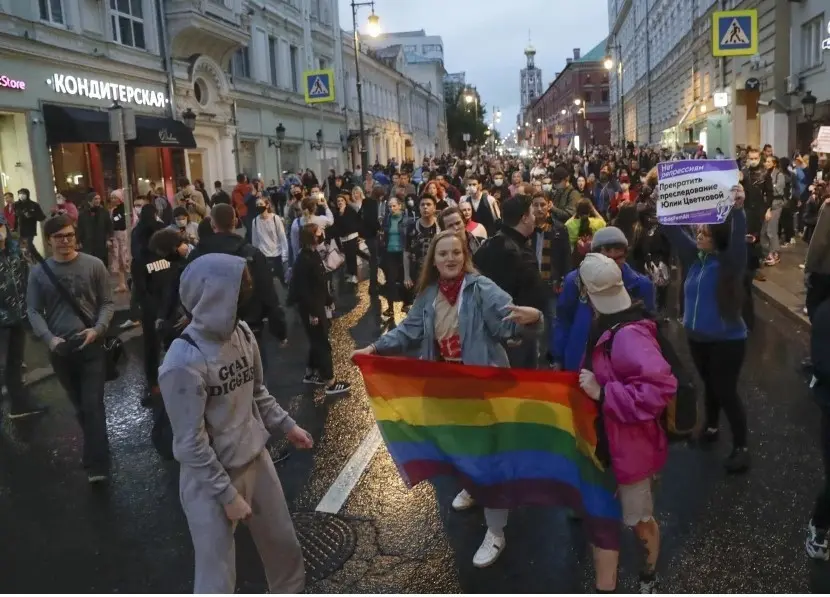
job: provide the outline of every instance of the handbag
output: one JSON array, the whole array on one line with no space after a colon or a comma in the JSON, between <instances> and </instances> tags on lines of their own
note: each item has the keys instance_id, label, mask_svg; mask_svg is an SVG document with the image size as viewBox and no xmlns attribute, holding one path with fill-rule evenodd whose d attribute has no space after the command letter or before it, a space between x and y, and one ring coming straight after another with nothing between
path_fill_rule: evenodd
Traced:
<instances>
[{"instance_id":1,"label":"handbag","mask_svg":"<svg viewBox=\"0 0 830 597\"><path fill-rule=\"evenodd\" d=\"M41 266L44 272L61 297L72 309L86 328L93 328L95 324L83 310L76 300L64 285L60 281L34 246L29 246L29 252ZM105 336L102 344L105 356L106 376L106 381L113 381L119 377L118 365L123 355L123 342L116 336Z\"/></svg>"},{"instance_id":2,"label":"handbag","mask_svg":"<svg viewBox=\"0 0 830 597\"><path fill-rule=\"evenodd\" d=\"M333 272L343 265L345 258L342 252L337 247L334 241L330 241L326 246L326 251L323 257L323 262L325 267L328 272Z\"/></svg>"}]
</instances>

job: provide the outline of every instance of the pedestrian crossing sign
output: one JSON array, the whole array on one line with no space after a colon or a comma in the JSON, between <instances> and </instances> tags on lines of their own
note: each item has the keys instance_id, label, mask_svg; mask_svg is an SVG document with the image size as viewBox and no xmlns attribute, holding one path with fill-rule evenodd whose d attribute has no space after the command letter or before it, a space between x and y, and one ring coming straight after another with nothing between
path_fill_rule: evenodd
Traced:
<instances>
[{"instance_id":1,"label":"pedestrian crossing sign","mask_svg":"<svg viewBox=\"0 0 830 597\"><path fill-rule=\"evenodd\" d=\"M720 11L713 13L712 34L713 56L750 56L756 54L758 50L758 31L757 10Z\"/></svg>"},{"instance_id":2,"label":"pedestrian crossing sign","mask_svg":"<svg viewBox=\"0 0 830 597\"><path fill-rule=\"evenodd\" d=\"M330 69L323 70L303 71L305 98L306 103L310 104L335 102L334 75L334 71Z\"/></svg>"}]
</instances>

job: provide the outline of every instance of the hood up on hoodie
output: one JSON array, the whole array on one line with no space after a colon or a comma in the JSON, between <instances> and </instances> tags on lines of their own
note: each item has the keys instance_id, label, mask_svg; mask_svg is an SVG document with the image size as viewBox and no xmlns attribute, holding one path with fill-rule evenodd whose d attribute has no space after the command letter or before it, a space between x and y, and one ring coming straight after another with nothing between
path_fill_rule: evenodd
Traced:
<instances>
[{"instance_id":1,"label":"hood up on hoodie","mask_svg":"<svg viewBox=\"0 0 830 597\"><path fill-rule=\"evenodd\" d=\"M188 328L206 340L220 342L227 342L237 325L237 308L242 275L246 262L244 258L218 253L211 253L197 258L187 266L181 276L180 293L182 305L192 318Z\"/></svg>"}]
</instances>

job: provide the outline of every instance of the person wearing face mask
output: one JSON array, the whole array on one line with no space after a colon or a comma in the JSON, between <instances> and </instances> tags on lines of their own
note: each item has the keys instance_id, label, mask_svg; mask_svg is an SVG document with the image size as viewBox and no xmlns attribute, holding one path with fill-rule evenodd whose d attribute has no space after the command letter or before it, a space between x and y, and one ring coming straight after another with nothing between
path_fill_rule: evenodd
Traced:
<instances>
[{"instance_id":1,"label":"person wearing face mask","mask_svg":"<svg viewBox=\"0 0 830 597\"><path fill-rule=\"evenodd\" d=\"M327 272L321 257L319 247L324 241L323 231L316 223L307 223L300 232L301 250L293 266L293 272L289 288L288 303L297 307L300 318L309 340L309 353L303 383L325 387L325 393L329 396L349 392L350 386L349 382L335 380L332 356L332 349L329 337L330 329L326 310L334 307L334 300L329 291Z\"/></svg>"},{"instance_id":2,"label":"person wearing face mask","mask_svg":"<svg viewBox=\"0 0 830 597\"><path fill-rule=\"evenodd\" d=\"M609 204L608 213L612 218L616 216L621 206L628 204L637 203L638 192L631 188L630 179L628 174L622 174L619 179L619 183L620 191L616 193Z\"/></svg>"},{"instance_id":3,"label":"person wearing face mask","mask_svg":"<svg viewBox=\"0 0 830 597\"><path fill-rule=\"evenodd\" d=\"M77 236L80 250L98 258L108 266L109 248L113 233L113 224L110 213L102 204L102 197L97 193L93 193L89 206L79 214Z\"/></svg>"},{"instance_id":4,"label":"person wearing face mask","mask_svg":"<svg viewBox=\"0 0 830 597\"><path fill-rule=\"evenodd\" d=\"M600 214L607 214L608 209L612 199L620 189L617 183L611 176L613 169L610 163L600 169L599 179L595 185L593 191L593 199L595 207Z\"/></svg>"},{"instance_id":5,"label":"person wearing face mask","mask_svg":"<svg viewBox=\"0 0 830 597\"><path fill-rule=\"evenodd\" d=\"M180 206L173 210L173 222L170 227L178 231L183 241L187 243L189 246L194 247L198 244L199 239L198 234L198 224L190 221L189 214L186 208Z\"/></svg>"},{"instance_id":6,"label":"person wearing face mask","mask_svg":"<svg viewBox=\"0 0 830 597\"><path fill-rule=\"evenodd\" d=\"M19 245L12 240L10 227L3 216L0 216L0 384L5 386L11 405L8 419L17 419L45 412L45 408L34 401L23 382L23 358L25 350L27 314L26 294L29 271L28 262L21 253Z\"/></svg>"},{"instance_id":7,"label":"person wearing face mask","mask_svg":"<svg viewBox=\"0 0 830 597\"><path fill-rule=\"evenodd\" d=\"M282 220L274 215L271 210L270 200L259 197L256 204L257 217L253 220L252 231L252 245L262 252L271 269L273 275L285 286L288 269L289 250L287 238Z\"/></svg>"},{"instance_id":8,"label":"person wearing face mask","mask_svg":"<svg viewBox=\"0 0 830 597\"><path fill-rule=\"evenodd\" d=\"M554 169L553 174L550 179L555 188L551 195L551 216L559 221L563 223L575 215L577 204L581 198L581 194L573 187L570 184L568 173L564 167L559 166Z\"/></svg>"},{"instance_id":9,"label":"person wearing face mask","mask_svg":"<svg viewBox=\"0 0 830 597\"><path fill-rule=\"evenodd\" d=\"M503 226L497 234L484 243L474 257L474 263L480 272L492 280L511 297L514 304L533 308L545 313L552 289L543 282L536 256L533 251L531 238L535 230L535 220L532 208L532 199L525 195L518 195L504 202L502 209ZM538 339L526 339L520 343L506 346L512 367L536 369L538 362Z\"/></svg>"},{"instance_id":10,"label":"person wearing face mask","mask_svg":"<svg viewBox=\"0 0 830 597\"><path fill-rule=\"evenodd\" d=\"M109 249L109 265L111 273L116 275L118 283L115 289L116 293L127 292L126 277L130 267L130 244L127 219L123 198L123 193L121 189L116 189L110 195L110 213L113 231ZM140 212L143 202L136 198L134 209ZM139 214L135 213L135 220L137 223Z\"/></svg>"},{"instance_id":11,"label":"person wearing face mask","mask_svg":"<svg viewBox=\"0 0 830 597\"><path fill-rule=\"evenodd\" d=\"M498 232L501 215L501 210L499 205L495 198L484 192L477 177L473 176L468 176L466 183L466 189L467 193L461 200L471 203L473 210L473 220L481 225L486 229L488 236L493 236Z\"/></svg>"},{"instance_id":12,"label":"person wearing face mask","mask_svg":"<svg viewBox=\"0 0 830 597\"><path fill-rule=\"evenodd\" d=\"M546 196L550 198L553 190L553 185L551 176L546 174L546 175L542 177L541 184L541 191L545 193Z\"/></svg>"},{"instance_id":13,"label":"person wearing face mask","mask_svg":"<svg viewBox=\"0 0 830 597\"><path fill-rule=\"evenodd\" d=\"M15 229L24 245L28 246L31 242L33 238L37 236L38 223L43 221L47 218L40 205L31 198L30 191L24 187L18 190L17 200L14 205L14 211L16 223Z\"/></svg>"},{"instance_id":14,"label":"person wearing face mask","mask_svg":"<svg viewBox=\"0 0 830 597\"><path fill-rule=\"evenodd\" d=\"M510 367L503 343L520 338L533 339L541 331L544 317L538 309L515 305L510 296L490 279L476 272L466 244L454 230L445 230L437 234L430 246L416 291L417 295L413 307L403 321L372 344L353 353L357 355L387 355L402 353L416 346L422 361L443 361L483 367ZM484 513L487 529L484 539L473 558L473 565L478 568L488 567L496 561L506 546L504 530L508 520L509 510L485 508ZM452 508L457 511L468 510L476 505L474 498L465 488L452 501Z\"/></svg>"}]
</instances>

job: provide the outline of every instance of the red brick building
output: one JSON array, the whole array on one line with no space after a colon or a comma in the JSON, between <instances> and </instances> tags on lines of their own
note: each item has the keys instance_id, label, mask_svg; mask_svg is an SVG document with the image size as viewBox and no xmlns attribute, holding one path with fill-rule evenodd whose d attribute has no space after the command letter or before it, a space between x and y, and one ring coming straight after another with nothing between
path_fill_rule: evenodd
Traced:
<instances>
[{"instance_id":1,"label":"red brick building","mask_svg":"<svg viewBox=\"0 0 830 597\"><path fill-rule=\"evenodd\" d=\"M610 94L608 72L604 65L606 41L604 40L582 57L579 49L574 49L574 57L567 59L565 67L537 100L525 111L523 137L534 147L567 147L574 134L579 135L581 149L588 145L610 145Z\"/></svg>"}]
</instances>

